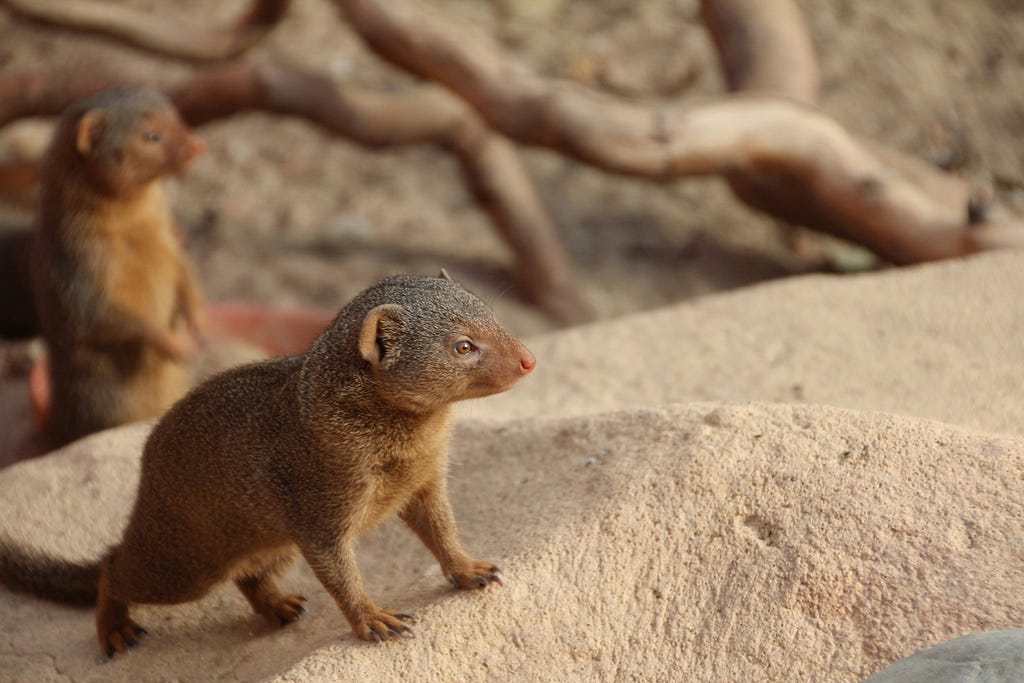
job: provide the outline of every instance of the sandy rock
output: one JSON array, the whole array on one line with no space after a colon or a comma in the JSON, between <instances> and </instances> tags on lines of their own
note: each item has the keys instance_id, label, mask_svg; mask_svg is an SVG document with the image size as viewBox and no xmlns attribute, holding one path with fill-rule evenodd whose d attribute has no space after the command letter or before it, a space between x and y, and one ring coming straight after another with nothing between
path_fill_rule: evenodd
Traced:
<instances>
[{"instance_id":1,"label":"sandy rock","mask_svg":"<svg viewBox=\"0 0 1024 683\"><path fill-rule=\"evenodd\" d=\"M967 259L857 276L809 276L759 285L657 310L525 340L539 360L535 374L516 391L464 405L464 416L504 418L582 414L674 402L751 400L817 403L927 417L977 429L1024 434L1024 296L1024 252L981 255Z\"/></svg>"},{"instance_id":2,"label":"sandy rock","mask_svg":"<svg viewBox=\"0 0 1024 683\"><path fill-rule=\"evenodd\" d=\"M1022 315L1023 255L1004 254L862 277L804 278L530 340L539 370L512 393L466 404L453 444L452 496L466 545L506 569L507 586L474 593L450 591L430 554L399 523L390 522L361 541L358 558L369 592L379 603L418 614L417 639L377 647L356 640L336 607L302 562L282 583L309 597L309 616L282 631L265 625L230 585L188 606L138 608L136 616L152 634L138 650L107 663L98 658L91 614L0 591L0 663L6 680L286 681L367 680L398 676L429 680L665 680L858 681L909 655L965 633L1017 627L1024 612L1024 565L1020 560L1021 483L1024 479ZM94 435L57 453L0 470L0 537L75 559L96 556L117 539L132 502L146 424ZM875 408L961 423L960 428L925 419L851 409ZM841 404L846 409L797 403L793 385L802 386L802 400ZM750 398L791 403L747 403Z\"/></svg>"},{"instance_id":3,"label":"sandy rock","mask_svg":"<svg viewBox=\"0 0 1024 683\"><path fill-rule=\"evenodd\" d=\"M408 532L390 523L364 540L358 555L370 592L380 603L418 614L417 639L377 647L354 640L336 607L303 565L284 581L310 597L310 617L282 631L264 625L230 586L190 606L140 608L137 617L151 632L145 644L129 655L99 665L90 614L3 592L0 601L5 626L0 657L14 657L27 673L49 662L70 680L252 680L275 675L279 681L370 680L416 671L426 680L547 679L554 677L664 680L684 670L692 680L859 680L902 656L964 632L1013 626L1024 611L1017 537L1024 506L1015 483L1024 478L1024 439L975 434L932 422L814 406L694 404L564 419L466 423L455 434L453 500L469 548L506 568L506 587L461 594L448 589L431 557ZM134 462L144 427L99 434L64 451L0 471L0 534L75 558L100 552L130 507Z\"/></svg>"}]
</instances>

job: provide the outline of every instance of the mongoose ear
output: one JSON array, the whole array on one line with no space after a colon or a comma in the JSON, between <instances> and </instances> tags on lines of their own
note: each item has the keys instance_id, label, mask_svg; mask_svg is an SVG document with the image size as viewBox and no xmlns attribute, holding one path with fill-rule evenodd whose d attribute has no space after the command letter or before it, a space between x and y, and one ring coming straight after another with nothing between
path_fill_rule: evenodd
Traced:
<instances>
[{"instance_id":1,"label":"mongoose ear","mask_svg":"<svg viewBox=\"0 0 1024 683\"><path fill-rule=\"evenodd\" d=\"M399 353L399 341L402 331L402 325L405 315L405 310L402 306L395 304L383 304L370 310L364 319L359 340L360 353L372 366L387 369L397 360Z\"/></svg>"},{"instance_id":2,"label":"mongoose ear","mask_svg":"<svg viewBox=\"0 0 1024 683\"><path fill-rule=\"evenodd\" d=\"M82 116L77 125L76 132L76 148L81 155L86 156L90 154L103 131L104 125L103 112L99 109L93 109L88 111Z\"/></svg>"},{"instance_id":3,"label":"mongoose ear","mask_svg":"<svg viewBox=\"0 0 1024 683\"><path fill-rule=\"evenodd\" d=\"M447 280L451 280L452 279L449 274L445 268L441 268L440 271L439 278Z\"/></svg>"}]
</instances>

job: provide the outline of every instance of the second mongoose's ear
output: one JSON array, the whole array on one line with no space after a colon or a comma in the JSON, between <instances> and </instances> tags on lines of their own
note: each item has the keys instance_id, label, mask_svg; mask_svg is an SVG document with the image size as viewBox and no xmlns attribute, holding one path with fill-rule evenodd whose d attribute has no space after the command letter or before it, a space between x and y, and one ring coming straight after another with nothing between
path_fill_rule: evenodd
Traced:
<instances>
[{"instance_id":1,"label":"second mongoose's ear","mask_svg":"<svg viewBox=\"0 0 1024 683\"><path fill-rule=\"evenodd\" d=\"M405 310L402 306L395 304L383 304L370 310L364 319L359 340L360 353L372 366L386 369L392 365L399 355L399 341L402 331L402 324L405 314Z\"/></svg>"},{"instance_id":2,"label":"second mongoose's ear","mask_svg":"<svg viewBox=\"0 0 1024 683\"><path fill-rule=\"evenodd\" d=\"M79 121L76 128L76 150L85 157L90 154L103 131L104 123L102 110L98 109L93 109L86 112Z\"/></svg>"},{"instance_id":3,"label":"second mongoose's ear","mask_svg":"<svg viewBox=\"0 0 1024 683\"><path fill-rule=\"evenodd\" d=\"M440 273L438 277L442 279L450 280L452 279L449 274L445 268L441 268Z\"/></svg>"}]
</instances>

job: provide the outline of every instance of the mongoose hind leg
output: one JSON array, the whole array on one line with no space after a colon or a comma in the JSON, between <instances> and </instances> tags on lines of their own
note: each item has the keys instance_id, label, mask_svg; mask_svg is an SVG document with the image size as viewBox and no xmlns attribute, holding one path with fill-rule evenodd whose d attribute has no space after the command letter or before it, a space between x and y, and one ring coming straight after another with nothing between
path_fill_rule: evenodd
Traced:
<instances>
[{"instance_id":1,"label":"mongoose hind leg","mask_svg":"<svg viewBox=\"0 0 1024 683\"><path fill-rule=\"evenodd\" d=\"M235 583L257 613L282 627L299 619L305 614L306 610L304 604L306 600L304 596L296 594L284 594L280 588L273 573L264 573L259 575L243 577L235 579Z\"/></svg>"},{"instance_id":2,"label":"mongoose hind leg","mask_svg":"<svg viewBox=\"0 0 1024 683\"><path fill-rule=\"evenodd\" d=\"M224 576L214 567L197 567L186 564L169 564L166 559L133 545L124 543L112 550L102 562L98 590L96 617L97 634L101 649L111 657L136 645L147 631L129 617L129 607L135 604L180 604L201 598Z\"/></svg>"},{"instance_id":3,"label":"mongoose hind leg","mask_svg":"<svg viewBox=\"0 0 1024 683\"><path fill-rule=\"evenodd\" d=\"M145 629L129 617L129 604L116 598L111 594L108 570L105 566L99 583L96 613L96 627L98 640L101 650L111 657L116 653L122 653L138 644L139 640L147 633Z\"/></svg>"},{"instance_id":4,"label":"mongoose hind leg","mask_svg":"<svg viewBox=\"0 0 1024 683\"><path fill-rule=\"evenodd\" d=\"M296 558L295 549L284 549L268 554L256 554L248 559L246 568L236 575L234 580L236 585L246 598L256 613L282 627L301 618L306 612L304 596L296 594L284 594L276 579L293 564Z\"/></svg>"}]
</instances>

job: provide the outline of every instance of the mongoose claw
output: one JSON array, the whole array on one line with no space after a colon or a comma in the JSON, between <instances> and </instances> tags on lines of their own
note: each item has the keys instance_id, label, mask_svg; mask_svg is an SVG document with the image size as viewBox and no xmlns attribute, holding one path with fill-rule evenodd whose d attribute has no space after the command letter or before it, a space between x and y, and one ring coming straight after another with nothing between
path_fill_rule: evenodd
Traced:
<instances>
[{"instance_id":1,"label":"mongoose claw","mask_svg":"<svg viewBox=\"0 0 1024 683\"><path fill-rule=\"evenodd\" d=\"M307 613L307 609L303 603L307 600L302 595L288 595L283 598L274 606L273 610L279 626L283 627L300 619Z\"/></svg>"},{"instance_id":2,"label":"mongoose claw","mask_svg":"<svg viewBox=\"0 0 1024 683\"><path fill-rule=\"evenodd\" d=\"M398 640L404 637L415 637L413 630L407 625L401 622L412 619L411 615L385 610L380 610L375 614L370 614L364 623L355 627L356 634L365 640L380 643L387 639Z\"/></svg>"},{"instance_id":3,"label":"mongoose claw","mask_svg":"<svg viewBox=\"0 0 1024 683\"><path fill-rule=\"evenodd\" d=\"M503 586L504 577L500 567L483 561L472 561L469 567L453 571L448 577L454 587L460 589L475 589L484 588L493 583Z\"/></svg>"},{"instance_id":4,"label":"mongoose claw","mask_svg":"<svg viewBox=\"0 0 1024 683\"><path fill-rule=\"evenodd\" d=\"M105 637L105 651L108 658L112 658L116 653L122 653L136 646L140 641L148 632L132 620L128 619L124 624L112 627Z\"/></svg>"}]
</instances>

